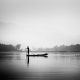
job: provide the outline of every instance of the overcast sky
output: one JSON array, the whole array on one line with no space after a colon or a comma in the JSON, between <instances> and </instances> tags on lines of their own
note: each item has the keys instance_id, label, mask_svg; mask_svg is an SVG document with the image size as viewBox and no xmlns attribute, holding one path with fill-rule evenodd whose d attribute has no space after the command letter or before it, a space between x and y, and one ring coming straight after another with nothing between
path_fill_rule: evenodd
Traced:
<instances>
[{"instance_id":1,"label":"overcast sky","mask_svg":"<svg viewBox=\"0 0 80 80\"><path fill-rule=\"evenodd\" d=\"M80 43L80 0L0 0L0 42L6 43L10 43L15 44L20 43L24 46L30 45L30 47L52 47L56 45L60 45L64 44L67 45Z\"/></svg>"}]
</instances>

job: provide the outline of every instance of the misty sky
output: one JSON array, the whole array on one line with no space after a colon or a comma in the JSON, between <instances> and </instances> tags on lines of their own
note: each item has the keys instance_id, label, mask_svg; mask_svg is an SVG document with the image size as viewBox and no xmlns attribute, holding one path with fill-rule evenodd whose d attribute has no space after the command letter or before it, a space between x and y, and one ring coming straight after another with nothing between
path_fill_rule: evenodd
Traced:
<instances>
[{"instance_id":1,"label":"misty sky","mask_svg":"<svg viewBox=\"0 0 80 80\"><path fill-rule=\"evenodd\" d=\"M52 47L56 45L63 45L63 44L67 45L80 43L80 0L0 0L0 42L7 43L15 44L20 43L24 46L26 47L28 44L31 47Z\"/></svg>"}]
</instances>

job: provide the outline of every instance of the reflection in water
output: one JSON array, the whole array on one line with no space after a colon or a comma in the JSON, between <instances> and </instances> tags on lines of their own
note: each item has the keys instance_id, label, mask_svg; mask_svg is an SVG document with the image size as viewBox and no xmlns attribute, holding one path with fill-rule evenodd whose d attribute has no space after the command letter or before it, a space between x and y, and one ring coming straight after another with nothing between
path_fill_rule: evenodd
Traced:
<instances>
[{"instance_id":1,"label":"reflection in water","mask_svg":"<svg viewBox=\"0 0 80 80\"><path fill-rule=\"evenodd\" d=\"M48 58L48 56L47 56L26 56L27 60L27 64L29 67L29 58L31 57L36 58L34 57L41 58L39 57Z\"/></svg>"},{"instance_id":2,"label":"reflection in water","mask_svg":"<svg viewBox=\"0 0 80 80\"><path fill-rule=\"evenodd\" d=\"M1 59L0 57L0 74L3 79L5 80L9 79L7 80L12 80L12 79L16 80L20 79L18 80L80 80L80 53L57 53L51 52L53 53L47 53L49 54L48 58L44 57L26 57L26 53L24 52L20 53L16 53L12 52L14 53L7 53L9 54L4 53L4 56L2 55L3 56L1 57L5 57ZM27 67L26 65L27 63Z\"/></svg>"},{"instance_id":3,"label":"reflection in water","mask_svg":"<svg viewBox=\"0 0 80 80\"><path fill-rule=\"evenodd\" d=\"M29 55L28 57L27 64L29 64Z\"/></svg>"},{"instance_id":4,"label":"reflection in water","mask_svg":"<svg viewBox=\"0 0 80 80\"><path fill-rule=\"evenodd\" d=\"M29 56L27 56L27 66L29 66Z\"/></svg>"}]
</instances>

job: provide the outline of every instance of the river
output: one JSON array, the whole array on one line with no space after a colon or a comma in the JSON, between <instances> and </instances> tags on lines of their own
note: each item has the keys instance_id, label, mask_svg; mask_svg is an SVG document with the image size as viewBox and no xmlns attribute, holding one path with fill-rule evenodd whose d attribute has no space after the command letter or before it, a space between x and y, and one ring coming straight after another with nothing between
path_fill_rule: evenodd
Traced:
<instances>
[{"instance_id":1,"label":"river","mask_svg":"<svg viewBox=\"0 0 80 80\"><path fill-rule=\"evenodd\" d=\"M2 79L7 80L80 80L80 52L46 52L48 53L48 57L28 57L26 56L26 52L6 52L4 53L0 53L0 75ZM38 53L29 53L32 54L40 54L40 52L36 52ZM41 53L43 53L42 51Z\"/></svg>"}]
</instances>

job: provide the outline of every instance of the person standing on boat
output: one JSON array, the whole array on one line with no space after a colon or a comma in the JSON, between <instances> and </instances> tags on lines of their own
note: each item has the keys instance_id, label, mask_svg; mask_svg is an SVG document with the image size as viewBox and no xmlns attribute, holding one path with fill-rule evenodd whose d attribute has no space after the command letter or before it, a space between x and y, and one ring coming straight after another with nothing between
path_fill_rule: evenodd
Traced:
<instances>
[{"instance_id":1,"label":"person standing on boat","mask_svg":"<svg viewBox=\"0 0 80 80\"><path fill-rule=\"evenodd\" d=\"M29 56L29 50L30 52L29 47L29 46L27 46L27 51Z\"/></svg>"}]
</instances>

